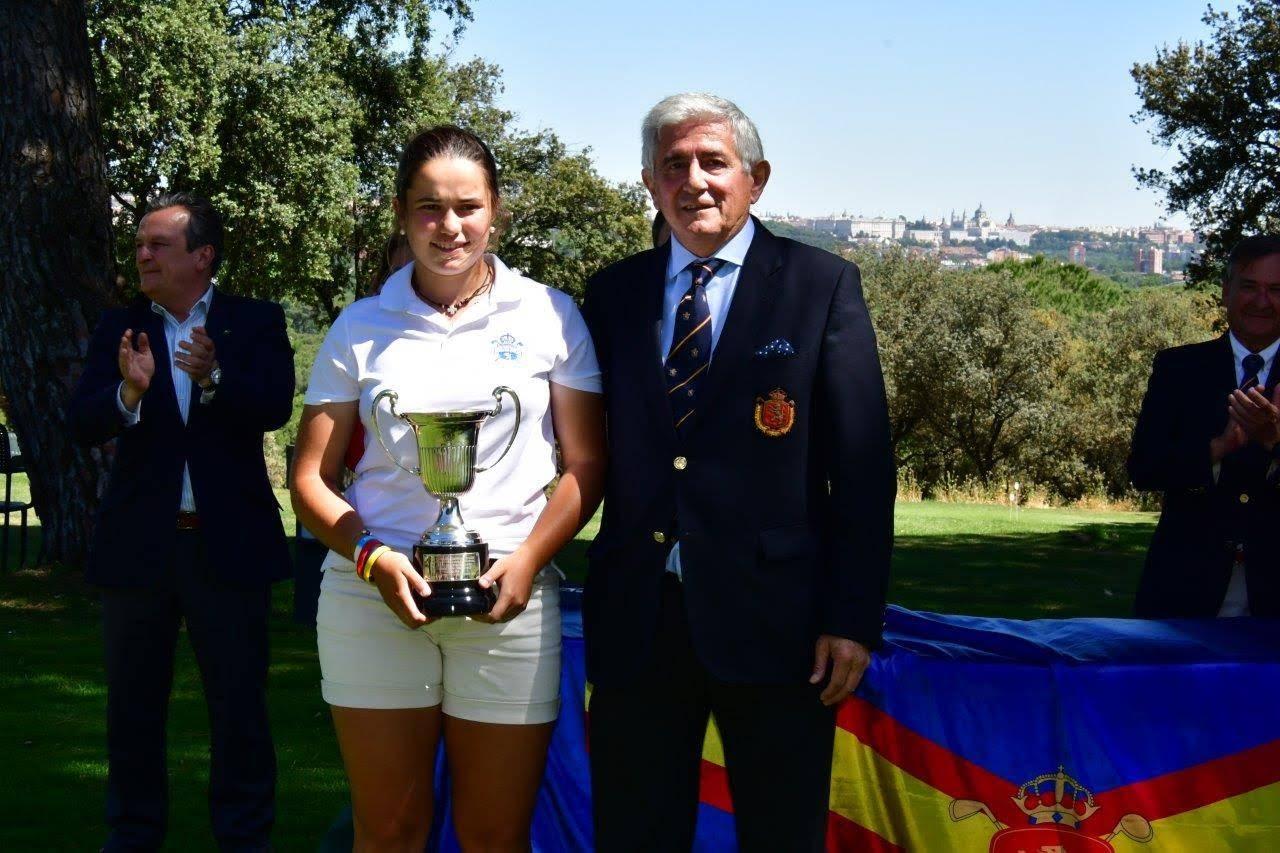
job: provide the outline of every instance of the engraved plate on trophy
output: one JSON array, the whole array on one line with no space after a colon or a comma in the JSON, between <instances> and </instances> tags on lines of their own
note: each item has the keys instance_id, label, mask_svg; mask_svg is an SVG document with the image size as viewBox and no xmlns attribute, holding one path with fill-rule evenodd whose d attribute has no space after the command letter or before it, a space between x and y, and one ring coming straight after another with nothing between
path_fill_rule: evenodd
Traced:
<instances>
[{"instance_id":1,"label":"engraved plate on trophy","mask_svg":"<svg viewBox=\"0 0 1280 853\"><path fill-rule=\"evenodd\" d=\"M436 521L413 546L412 563L432 588L429 597L414 596L420 610L428 616L462 616L489 613L497 599L494 590L481 587L478 581L488 568L488 546L479 535L465 527L457 500L473 486L475 475L496 466L510 451L519 429L521 410L519 398L512 389L501 385L492 391L496 404L493 410L451 412L397 413L398 393L386 388L373 399L372 421L379 442L397 466L420 479L425 489L439 500L440 508ZM502 395L511 397L516 418L511 435L497 460L485 467L475 466L479 431L484 422L502 411ZM384 440L378 421L379 403L386 397L391 414L407 425L415 436L418 460L417 467L404 466Z\"/></svg>"}]
</instances>

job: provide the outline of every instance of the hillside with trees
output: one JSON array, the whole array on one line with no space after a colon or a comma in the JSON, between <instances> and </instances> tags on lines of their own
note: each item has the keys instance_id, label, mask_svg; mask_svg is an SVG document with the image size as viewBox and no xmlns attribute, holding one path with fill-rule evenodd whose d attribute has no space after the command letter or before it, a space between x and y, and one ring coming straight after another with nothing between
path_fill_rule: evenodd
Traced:
<instances>
[{"instance_id":1,"label":"hillside with trees","mask_svg":"<svg viewBox=\"0 0 1280 853\"><path fill-rule=\"evenodd\" d=\"M1115 281L1076 264L1065 264L1039 256L1025 261L1009 260L990 265L985 269L997 275L1007 275L1024 285L1031 296L1042 306L1055 309L1074 318L1094 314L1116 306L1126 298L1126 289Z\"/></svg>"},{"instance_id":2,"label":"hillside with trees","mask_svg":"<svg viewBox=\"0 0 1280 853\"><path fill-rule=\"evenodd\" d=\"M1007 262L973 270L943 270L935 259L896 248L856 254L878 338L889 401L893 444L901 476L927 495L965 483L989 494L1003 494L1013 482L1040 489L1050 499L1069 501L1089 496L1116 498L1132 495L1124 465L1130 438L1153 357L1162 348L1207 338L1221 331L1221 314L1213 294L1181 288L1126 289L1078 267L1061 266L1043 259Z\"/></svg>"},{"instance_id":3,"label":"hillside with trees","mask_svg":"<svg viewBox=\"0 0 1280 853\"><path fill-rule=\"evenodd\" d=\"M298 376L304 388L310 356L332 317L369 285L391 223L391 185L400 145L420 126L447 121L470 127L491 143L501 167L502 194L511 218L495 249L511 266L577 296L590 273L648 244L647 198L639 184L605 180L588 151L571 148L552 129L530 130L501 105L502 71L484 58L458 62L449 49L474 13L465 0L306 0L284 3L225 0L63 0L19 5L0 21L0 96L6 107L0 173L7 201L0 231L0 336L8 357L0 363L9 423L28 454L31 489L46 534L41 558L79 565L111 452L72 447L62 413L81 369L87 338L101 310L136 293L132 240L144 202L162 189L188 189L211 197L226 213L228 236L220 287L284 302L298 352ZM1045 257L967 270L944 268L931 256L902 249L872 250L784 223L769 222L776 233L858 258L879 338L891 408L894 449L902 472L926 493L969 481L996 492L1012 481L1035 484L1056 500L1130 494L1123 460L1152 357L1159 348L1209 337L1223 329L1215 295L1198 289L1135 286L1158 282L1125 268L1141 239L1106 241L1084 231L1036 235L1046 256L1083 241L1100 273ZM1210 238L1207 260L1190 272L1211 279L1224 250L1242 234L1275 230L1280 221L1279 148L1280 9L1261 0L1248 0L1234 12L1207 12L1212 35L1205 44L1169 46L1132 70L1156 142L1177 148L1178 162L1168 170L1138 170L1139 182L1166 192L1170 211L1184 213ZM288 428L271 440L278 447L291 438Z\"/></svg>"}]
</instances>

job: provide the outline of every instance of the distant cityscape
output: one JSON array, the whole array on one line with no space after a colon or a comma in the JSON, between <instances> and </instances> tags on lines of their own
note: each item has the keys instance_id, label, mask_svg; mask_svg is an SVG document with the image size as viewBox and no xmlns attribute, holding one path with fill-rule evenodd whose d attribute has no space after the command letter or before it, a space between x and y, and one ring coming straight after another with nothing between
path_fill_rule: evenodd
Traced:
<instances>
[{"instance_id":1,"label":"distant cityscape","mask_svg":"<svg viewBox=\"0 0 1280 853\"><path fill-rule=\"evenodd\" d=\"M1138 277L1162 276L1166 281L1182 281L1184 267L1203 248L1196 234L1190 230L1157 224L1150 226L1092 226L1078 227L1018 223L1012 212L998 225L980 203L970 215L967 209L943 217L917 219L839 215L815 218L766 214L766 219L850 245L896 243L939 258L944 267L978 267L1007 260L1027 259L1039 254L1091 268L1128 283L1139 283Z\"/></svg>"}]
</instances>

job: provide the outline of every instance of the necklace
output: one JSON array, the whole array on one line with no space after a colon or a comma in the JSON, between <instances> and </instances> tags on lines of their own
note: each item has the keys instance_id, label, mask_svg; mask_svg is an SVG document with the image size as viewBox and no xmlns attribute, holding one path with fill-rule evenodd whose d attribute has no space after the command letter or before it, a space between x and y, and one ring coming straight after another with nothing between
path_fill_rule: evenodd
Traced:
<instances>
[{"instance_id":1,"label":"necklace","mask_svg":"<svg viewBox=\"0 0 1280 853\"><path fill-rule=\"evenodd\" d=\"M422 299L447 317L451 319L460 311L475 299L486 292L491 288L494 277L494 270L486 263L486 273L484 282L467 296L450 303L437 302L419 293Z\"/></svg>"}]
</instances>

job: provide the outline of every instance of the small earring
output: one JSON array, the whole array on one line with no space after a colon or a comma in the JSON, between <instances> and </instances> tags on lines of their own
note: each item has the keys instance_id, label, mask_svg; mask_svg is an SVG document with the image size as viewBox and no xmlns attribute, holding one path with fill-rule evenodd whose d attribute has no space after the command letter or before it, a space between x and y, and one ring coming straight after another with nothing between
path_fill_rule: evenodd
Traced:
<instances>
[{"instance_id":1,"label":"small earring","mask_svg":"<svg viewBox=\"0 0 1280 853\"><path fill-rule=\"evenodd\" d=\"M490 226L489 231L491 234L496 232L496 226Z\"/></svg>"}]
</instances>

